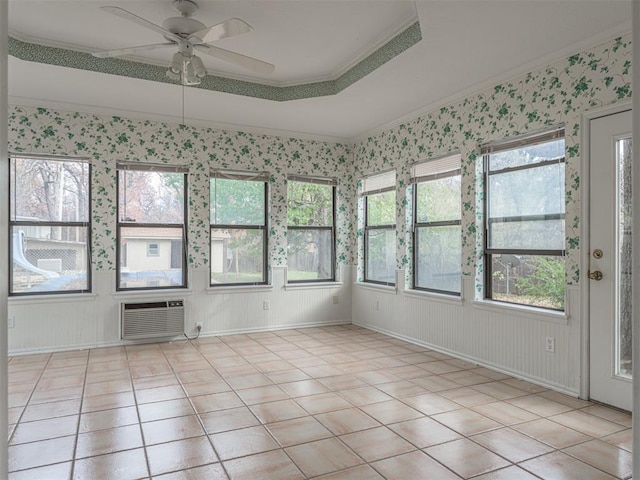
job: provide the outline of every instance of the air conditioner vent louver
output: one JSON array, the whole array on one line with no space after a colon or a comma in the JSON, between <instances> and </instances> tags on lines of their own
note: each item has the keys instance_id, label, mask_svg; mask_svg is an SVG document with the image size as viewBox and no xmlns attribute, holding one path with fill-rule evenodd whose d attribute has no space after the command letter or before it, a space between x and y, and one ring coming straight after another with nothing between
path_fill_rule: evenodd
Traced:
<instances>
[{"instance_id":1,"label":"air conditioner vent louver","mask_svg":"<svg viewBox=\"0 0 640 480\"><path fill-rule=\"evenodd\" d=\"M130 303L121 303L121 338L125 340L135 340L168 337L173 337L184 333L184 300L169 300L167 301L161 301Z\"/></svg>"}]
</instances>

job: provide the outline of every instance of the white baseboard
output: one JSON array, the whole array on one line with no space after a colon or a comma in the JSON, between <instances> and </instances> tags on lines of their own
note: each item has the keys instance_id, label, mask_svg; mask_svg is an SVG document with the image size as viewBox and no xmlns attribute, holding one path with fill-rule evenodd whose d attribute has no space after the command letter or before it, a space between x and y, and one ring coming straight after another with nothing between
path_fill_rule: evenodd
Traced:
<instances>
[{"instance_id":1,"label":"white baseboard","mask_svg":"<svg viewBox=\"0 0 640 480\"><path fill-rule=\"evenodd\" d=\"M37 354L55 353L59 352L84 350L96 348L101 348L136 345L150 343L188 341L186 337L173 337L175 338L165 340L151 339L134 341L128 340L126 341L122 340L111 342L87 344L80 345L60 346L54 348L13 350L8 353L8 357L13 357ZM200 338L223 336L238 334L258 333L272 331L330 326L341 325L352 325L351 320L336 320L338 321L324 322L301 323L267 327L261 328L251 328L233 329L221 331L201 333Z\"/></svg>"},{"instance_id":2,"label":"white baseboard","mask_svg":"<svg viewBox=\"0 0 640 480\"><path fill-rule=\"evenodd\" d=\"M422 341L382 328L369 325L363 323L353 322L353 324L383 334L420 346L442 353L447 354L453 357L517 378L573 397L579 397L579 391L570 389L563 385L548 381L539 377L531 376L525 373L507 368L472 356L462 354L458 352Z\"/></svg>"}]
</instances>

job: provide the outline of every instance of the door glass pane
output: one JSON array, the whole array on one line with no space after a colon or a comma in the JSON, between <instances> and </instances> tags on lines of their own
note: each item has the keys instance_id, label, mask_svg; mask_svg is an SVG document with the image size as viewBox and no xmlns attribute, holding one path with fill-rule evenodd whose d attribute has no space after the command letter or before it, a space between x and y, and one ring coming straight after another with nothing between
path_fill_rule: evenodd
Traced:
<instances>
[{"instance_id":1,"label":"door glass pane","mask_svg":"<svg viewBox=\"0 0 640 480\"><path fill-rule=\"evenodd\" d=\"M616 374L622 376L630 378L632 374L632 227L632 193L631 189L632 179L632 149L631 138L618 140L616 146L616 155L618 167L618 197L617 208L618 212L617 253L618 257L617 262L618 282L616 340L617 357Z\"/></svg>"}]
</instances>

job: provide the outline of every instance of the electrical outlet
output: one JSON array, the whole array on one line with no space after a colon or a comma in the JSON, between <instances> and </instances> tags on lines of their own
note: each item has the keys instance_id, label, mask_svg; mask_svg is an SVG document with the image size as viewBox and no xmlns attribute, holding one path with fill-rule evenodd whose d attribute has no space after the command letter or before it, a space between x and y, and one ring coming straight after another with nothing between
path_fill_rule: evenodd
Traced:
<instances>
[{"instance_id":1,"label":"electrical outlet","mask_svg":"<svg viewBox=\"0 0 640 480\"><path fill-rule=\"evenodd\" d=\"M263 303L263 310L269 310L270 306L270 304L269 300L264 300Z\"/></svg>"},{"instance_id":2,"label":"electrical outlet","mask_svg":"<svg viewBox=\"0 0 640 480\"><path fill-rule=\"evenodd\" d=\"M380 307L379 300L375 300L374 305L374 310L379 310Z\"/></svg>"},{"instance_id":3,"label":"electrical outlet","mask_svg":"<svg viewBox=\"0 0 640 480\"><path fill-rule=\"evenodd\" d=\"M555 341L554 337L546 337L545 348L545 349L547 352L554 353L555 351Z\"/></svg>"},{"instance_id":4,"label":"electrical outlet","mask_svg":"<svg viewBox=\"0 0 640 480\"><path fill-rule=\"evenodd\" d=\"M11 316L9 317L8 318L8 328L14 328L15 326L15 317Z\"/></svg>"},{"instance_id":5,"label":"electrical outlet","mask_svg":"<svg viewBox=\"0 0 640 480\"><path fill-rule=\"evenodd\" d=\"M201 322L197 322L196 325L196 329L199 333L201 331L203 327L203 323Z\"/></svg>"},{"instance_id":6,"label":"electrical outlet","mask_svg":"<svg viewBox=\"0 0 640 480\"><path fill-rule=\"evenodd\" d=\"M338 295L334 295L332 299L333 300L333 304L339 304L339 297Z\"/></svg>"}]
</instances>

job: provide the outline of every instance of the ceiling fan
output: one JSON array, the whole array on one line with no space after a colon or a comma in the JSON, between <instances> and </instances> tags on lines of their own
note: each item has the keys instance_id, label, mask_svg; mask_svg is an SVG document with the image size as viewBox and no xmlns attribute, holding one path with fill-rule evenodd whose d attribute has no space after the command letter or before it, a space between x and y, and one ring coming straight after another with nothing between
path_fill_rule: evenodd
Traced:
<instances>
[{"instance_id":1,"label":"ceiling fan","mask_svg":"<svg viewBox=\"0 0 640 480\"><path fill-rule=\"evenodd\" d=\"M114 6L104 6L100 8L109 13L159 33L164 36L166 42L92 53L97 58L108 58L165 48L178 46L178 50L173 56L167 75L171 80L180 81L184 85L197 85L207 73L202 61L199 57L195 55L195 51L208 55L249 70L258 74L269 74L273 72L275 66L266 62L234 52L210 45L209 43L225 38L246 33L252 30L252 26L237 18L232 18L221 23L208 27L192 17L198 9L198 5L192 0L173 0L173 7L181 16L166 19L161 27L125 9Z\"/></svg>"}]
</instances>

